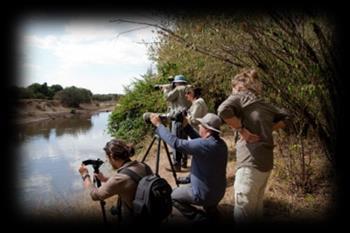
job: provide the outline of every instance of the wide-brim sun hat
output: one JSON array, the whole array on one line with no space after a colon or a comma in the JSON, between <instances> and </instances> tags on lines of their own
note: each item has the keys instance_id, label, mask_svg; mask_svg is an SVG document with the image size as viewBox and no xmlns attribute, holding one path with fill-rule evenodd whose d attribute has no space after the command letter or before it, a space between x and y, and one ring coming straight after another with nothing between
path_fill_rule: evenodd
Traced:
<instances>
[{"instance_id":1,"label":"wide-brim sun hat","mask_svg":"<svg viewBox=\"0 0 350 233\"><path fill-rule=\"evenodd\" d=\"M187 83L186 78L182 75L176 75L174 78L173 82L176 83Z\"/></svg>"},{"instance_id":2,"label":"wide-brim sun hat","mask_svg":"<svg viewBox=\"0 0 350 233\"><path fill-rule=\"evenodd\" d=\"M207 113L203 118L196 118L196 120L198 120L202 126L213 131L218 132L216 133L221 133L220 128L222 121L220 117L215 114L211 113Z\"/></svg>"}]
</instances>

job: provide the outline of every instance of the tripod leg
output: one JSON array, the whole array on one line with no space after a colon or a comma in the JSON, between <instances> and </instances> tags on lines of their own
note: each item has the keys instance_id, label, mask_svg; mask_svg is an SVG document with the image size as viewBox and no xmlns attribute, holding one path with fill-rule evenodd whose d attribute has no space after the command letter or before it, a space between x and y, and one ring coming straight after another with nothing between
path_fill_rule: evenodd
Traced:
<instances>
[{"instance_id":1,"label":"tripod leg","mask_svg":"<svg viewBox=\"0 0 350 233\"><path fill-rule=\"evenodd\" d=\"M152 141L148 148L147 149L147 150L144 156L141 161L142 162L144 162L148 154L154 143L157 138L156 136L155 136Z\"/></svg>"},{"instance_id":2,"label":"tripod leg","mask_svg":"<svg viewBox=\"0 0 350 233\"><path fill-rule=\"evenodd\" d=\"M170 157L170 155L166 142L165 144L165 140L164 142L162 139L163 143L166 153L167 157L172 170L172 173L176 184L179 188L179 185L176 174L174 166Z\"/></svg>"},{"instance_id":3,"label":"tripod leg","mask_svg":"<svg viewBox=\"0 0 350 233\"><path fill-rule=\"evenodd\" d=\"M100 204L102 212L103 220L104 224L107 224L107 220L106 216L105 207L106 202L102 200L101 199ZM98 189L101 185L101 181L97 178L94 176L93 183L97 185L96 186ZM99 173L99 171L97 170L95 170L95 173Z\"/></svg>"},{"instance_id":4,"label":"tripod leg","mask_svg":"<svg viewBox=\"0 0 350 233\"><path fill-rule=\"evenodd\" d=\"M104 201L100 201L100 204L102 212L104 224L107 224L107 220L106 216L105 207L106 202Z\"/></svg>"},{"instance_id":5,"label":"tripod leg","mask_svg":"<svg viewBox=\"0 0 350 233\"><path fill-rule=\"evenodd\" d=\"M156 164L156 169L155 174L159 175L157 174L159 174L159 170L160 154L161 139L162 138L158 137L157 153Z\"/></svg>"}]
</instances>

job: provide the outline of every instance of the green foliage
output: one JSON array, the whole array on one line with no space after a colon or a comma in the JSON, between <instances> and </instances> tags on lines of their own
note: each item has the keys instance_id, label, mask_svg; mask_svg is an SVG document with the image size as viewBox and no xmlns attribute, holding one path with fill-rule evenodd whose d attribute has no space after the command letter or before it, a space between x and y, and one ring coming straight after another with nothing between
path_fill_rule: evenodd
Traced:
<instances>
[{"instance_id":1,"label":"green foliage","mask_svg":"<svg viewBox=\"0 0 350 233\"><path fill-rule=\"evenodd\" d=\"M33 94L33 91L27 88L22 87L18 87L14 86L13 88L13 92L17 94L18 98L23 99L25 99L32 98Z\"/></svg>"},{"instance_id":2,"label":"green foliage","mask_svg":"<svg viewBox=\"0 0 350 233\"><path fill-rule=\"evenodd\" d=\"M160 42L150 47L150 54L158 65L158 72L163 74L165 70L169 70L169 64L179 72L187 76L193 84L203 88L203 96L208 104L210 111L216 111L217 107L227 96L231 90L230 79L243 68L256 68L264 85L264 92L263 97L269 101L287 109L292 114L293 124L293 133L300 134L310 125L318 131L318 136L327 149L329 158L333 157L336 147L336 130L340 128L335 118L341 117L345 110L339 105L344 97L341 91L342 85L336 74L337 61L333 41L334 35L333 26L328 18L318 12L314 12L310 15L299 13L276 12L272 11L267 14L256 15L242 14L226 14L207 15L199 17L178 15L176 19L176 25L168 28L173 33L168 33L164 30L159 29Z\"/></svg>"},{"instance_id":3,"label":"green foliage","mask_svg":"<svg viewBox=\"0 0 350 233\"><path fill-rule=\"evenodd\" d=\"M47 83L43 83L42 85L38 83L34 83L29 86L28 85L28 89L32 94L33 92L33 96L30 98L42 99L46 99L48 96L48 90Z\"/></svg>"},{"instance_id":4,"label":"green foliage","mask_svg":"<svg viewBox=\"0 0 350 233\"><path fill-rule=\"evenodd\" d=\"M48 87L46 82L42 84L36 83L34 83L30 85L26 88L20 87L16 88L16 92L17 92L19 98L30 99L53 99L54 95L58 92L64 89L61 87L63 86L56 84Z\"/></svg>"},{"instance_id":5,"label":"green foliage","mask_svg":"<svg viewBox=\"0 0 350 233\"><path fill-rule=\"evenodd\" d=\"M83 88L78 88L74 86L63 89L57 93L56 92L55 99L59 99L61 103L66 106L71 107L79 107L80 103L87 103L91 102L92 95L91 91Z\"/></svg>"},{"instance_id":6,"label":"green foliage","mask_svg":"<svg viewBox=\"0 0 350 233\"><path fill-rule=\"evenodd\" d=\"M154 89L154 85L164 80L155 77L152 73L149 73L144 75L142 80L135 80L130 87L125 90L126 94L119 99L117 107L112 113L109 119L109 124L108 129L109 133L115 137L121 138L128 141L137 142L141 141L144 135L152 129L151 125L147 125L143 120L142 115L146 112L166 112L166 104L162 92Z\"/></svg>"},{"instance_id":7,"label":"green foliage","mask_svg":"<svg viewBox=\"0 0 350 233\"><path fill-rule=\"evenodd\" d=\"M92 97L93 100L100 101L114 101L118 100L119 96L118 94L94 94Z\"/></svg>"},{"instance_id":8,"label":"green foliage","mask_svg":"<svg viewBox=\"0 0 350 233\"><path fill-rule=\"evenodd\" d=\"M48 95L49 99L53 99L54 95L58 92L64 89L63 88L61 85L56 84L51 86L48 88Z\"/></svg>"},{"instance_id":9,"label":"green foliage","mask_svg":"<svg viewBox=\"0 0 350 233\"><path fill-rule=\"evenodd\" d=\"M186 76L192 85L202 87L203 91L203 96L211 112L216 112L218 106L231 92L230 79L244 68L255 68L258 72L260 78L264 85L264 98L280 107L286 108L291 114L292 123L290 132L299 137L307 134L309 127L315 129L330 161L334 156L337 144L336 130L341 128L336 118L343 116L344 110L340 104L344 97L341 80L336 76L338 64L334 47L334 28L329 18L316 11L309 14L271 11L265 14L253 15L236 13L196 16L178 14L168 22L164 19L157 32L160 41L149 46L150 57L156 62L159 76L163 78L180 73ZM138 117L141 113L140 109L151 111L144 108L145 103L154 97L149 93L133 93L139 92L139 88L135 88L128 93L126 99L120 107L127 111L135 112ZM119 125L128 120L122 109L118 115ZM153 101L151 107L158 106ZM116 120L110 123L115 124Z\"/></svg>"}]
</instances>

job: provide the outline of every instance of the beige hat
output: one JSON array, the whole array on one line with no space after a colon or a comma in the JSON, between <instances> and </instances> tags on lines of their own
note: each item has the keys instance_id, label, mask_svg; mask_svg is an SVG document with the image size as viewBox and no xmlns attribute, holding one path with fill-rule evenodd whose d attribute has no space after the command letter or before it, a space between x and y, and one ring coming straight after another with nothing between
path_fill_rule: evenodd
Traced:
<instances>
[{"instance_id":1,"label":"beige hat","mask_svg":"<svg viewBox=\"0 0 350 233\"><path fill-rule=\"evenodd\" d=\"M220 128L220 127L222 123L221 118L215 114L211 113L207 113L203 118L199 118L195 119L198 120L202 126L203 126L208 129L212 130L216 132L221 133Z\"/></svg>"}]
</instances>

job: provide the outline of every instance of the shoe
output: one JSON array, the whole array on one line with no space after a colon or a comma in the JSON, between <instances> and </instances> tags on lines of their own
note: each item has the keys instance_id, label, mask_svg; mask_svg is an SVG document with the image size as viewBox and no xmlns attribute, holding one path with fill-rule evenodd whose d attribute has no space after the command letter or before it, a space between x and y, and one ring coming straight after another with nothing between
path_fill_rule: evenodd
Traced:
<instances>
[{"instance_id":1,"label":"shoe","mask_svg":"<svg viewBox=\"0 0 350 233\"><path fill-rule=\"evenodd\" d=\"M208 221L208 219L205 213L205 212L198 210L198 211L192 220L194 223L199 224L207 223Z\"/></svg>"},{"instance_id":2,"label":"shoe","mask_svg":"<svg viewBox=\"0 0 350 233\"><path fill-rule=\"evenodd\" d=\"M186 184L190 183L190 177L188 176L184 177L178 177L177 179L177 183L180 184Z\"/></svg>"},{"instance_id":3,"label":"shoe","mask_svg":"<svg viewBox=\"0 0 350 233\"><path fill-rule=\"evenodd\" d=\"M173 165L175 173L176 172L181 172L181 166L179 165ZM173 171L171 167L166 167L165 169L168 171Z\"/></svg>"}]
</instances>

